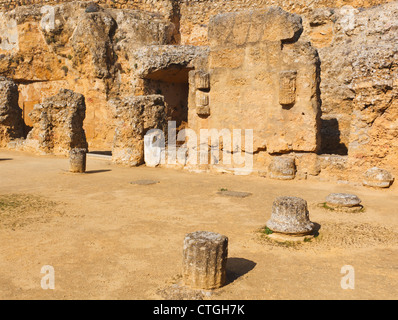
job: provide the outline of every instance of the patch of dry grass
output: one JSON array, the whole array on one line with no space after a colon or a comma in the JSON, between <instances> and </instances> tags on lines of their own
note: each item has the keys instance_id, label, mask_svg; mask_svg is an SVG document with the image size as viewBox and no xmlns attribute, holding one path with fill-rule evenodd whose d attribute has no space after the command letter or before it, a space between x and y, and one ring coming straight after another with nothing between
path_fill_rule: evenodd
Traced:
<instances>
[{"instance_id":1,"label":"patch of dry grass","mask_svg":"<svg viewBox=\"0 0 398 320\"><path fill-rule=\"evenodd\" d=\"M4 194L0 196L0 229L10 229L14 230L35 223L45 223L50 221L54 216L62 216L64 213L57 208L59 204L53 201L51 201L40 196L29 194Z\"/></svg>"}]
</instances>

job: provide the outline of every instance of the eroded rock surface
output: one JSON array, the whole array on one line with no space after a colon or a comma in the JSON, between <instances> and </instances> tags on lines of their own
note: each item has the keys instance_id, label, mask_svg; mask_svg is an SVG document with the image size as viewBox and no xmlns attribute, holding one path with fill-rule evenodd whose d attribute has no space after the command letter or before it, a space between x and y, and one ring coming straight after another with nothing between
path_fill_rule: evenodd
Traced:
<instances>
[{"instance_id":1,"label":"eroded rock surface","mask_svg":"<svg viewBox=\"0 0 398 320\"><path fill-rule=\"evenodd\" d=\"M83 128L83 122L85 118L86 109L84 96L67 89L61 89L58 94L52 97L45 99L43 103L35 105L34 110L29 114L34 124L32 129L29 133L23 147L27 150L35 152L39 151L44 154L69 155L69 151L74 148L88 149L85 132Z\"/></svg>"},{"instance_id":2,"label":"eroded rock surface","mask_svg":"<svg viewBox=\"0 0 398 320\"><path fill-rule=\"evenodd\" d=\"M22 112L18 105L18 96L19 98L18 86L11 80L0 76L0 147L5 147L11 141L15 139L22 138L23 134L24 126L22 116Z\"/></svg>"},{"instance_id":3,"label":"eroded rock surface","mask_svg":"<svg viewBox=\"0 0 398 320\"><path fill-rule=\"evenodd\" d=\"M147 132L152 129L159 129L166 132L167 122L166 118L164 97L160 95L151 95L149 96L135 96L117 100L111 100L110 105L113 110L116 123L116 128L112 153L114 162L117 163L132 166L137 166L144 163L144 137Z\"/></svg>"},{"instance_id":4,"label":"eroded rock surface","mask_svg":"<svg viewBox=\"0 0 398 320\"><path fill-rule=\"evenodd\" d=\"M277 8L272 7L261 12L248 11L220 14L210 19L209 32L210 53L207 71L210 77L209 102L209 117L205 118L195 109L202 108L201 99L196 99L198 92L190 90L190 97L189 123L195 130L204 127L223 129L253 129L254 135L253 151L264 150L271 154L286 153L295 151L316 152L320 147L319 135L320 105L318 88L319 82L319 59L316 49L308 42L299 40L303 28L300 17ZM230 151L232 146L224 145Z\"/></svg>"},{"instance_id":5,"label":"eroded rock surface","mask_svg":"<svg viewBox=\"0 0 398 320\"><path fill-rule=\"evenodd\" d=\"M371 166L387 168L394 176L398 173L397 120L397 40L398 2L385 0L350 0L342 2L336 0L306 1L278 0L274 4L281 7L270 7L266 0L231 0L176 1L168 0L112 1L100 0L96 6L88 1L51 1L28 0L0 2L0 74L14 80L19 86L19 104L26 127L34 126L28 115L35 105L56 94L63 87L85 95L87 111L84 127L90 146L103 150L111 150L114 139L115 126L108 100L132 96L162 94L167 106L166 117L177 122L177 128L253 128L255 166L266 175L272 156L288 153L297 159L297 177L360 181L363 172ZM194 81L198 74L204 74L204 85ZM303 154L314 156L321 153L317 160Z\"/></svg>"}]
</instances>

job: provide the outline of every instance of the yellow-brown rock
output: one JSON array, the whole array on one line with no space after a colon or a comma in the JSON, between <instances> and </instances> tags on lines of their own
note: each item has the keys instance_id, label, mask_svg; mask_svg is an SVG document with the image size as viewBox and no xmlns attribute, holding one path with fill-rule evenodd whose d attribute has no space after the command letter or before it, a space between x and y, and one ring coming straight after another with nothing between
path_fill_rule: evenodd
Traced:
<instances>
[{"instance_id":1,"label":"yellow-brown rock","mask_svg":"<svg viewBox=\"0 0 398 320\"><path fill-rule=\"evenodd\" d=\"M0 147L5 147L13 140L18 139L23 137L23 130L24 130L21 110L18 106L18 88L16 84L11 80L0 76Z\"/></svg>"},{"instance_id":2,"label":"yellow-brown rock","mask_svg":"<svg viewBox=\"0 0 398 320\"><path fill-rule=\"evenodd\" d=\"M85 133L83 128L83 124L86 109L84 96L70 90L62 89L56 96L48 98L41 104L37 104L30 114L33 124L33 128L29 133L23 147L26 150L44 154L69 155L70 150L76 148L87 149L87 143Z\"/></svg>"}]
</instances>

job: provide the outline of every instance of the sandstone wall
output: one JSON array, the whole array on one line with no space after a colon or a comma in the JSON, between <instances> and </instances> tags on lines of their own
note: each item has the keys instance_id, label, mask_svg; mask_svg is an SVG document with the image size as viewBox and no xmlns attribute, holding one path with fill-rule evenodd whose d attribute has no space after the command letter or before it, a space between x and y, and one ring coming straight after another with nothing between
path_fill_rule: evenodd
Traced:
<instances>
[{"instance_id":1,"label":"sandstone wall","mask_svg":"<svg viewBox=\"0 0 398 320\"><path fill-rule=\"evenodd\" d=\"M254 129L254 152L265 150L271 154L287 153L292 151L313 152L319 150L318 121L320 114L320 105L317 97L319 80L318 64L319 60L316 52L309 43L298 41L297 38L302 30L301 20L299 16L290 14L278 8L273 8L261 13L250 11L239 13L223 14L213 17L209 25L210 42L210 52L208 69L210 80L209 93L198 90L193 93L195 97L191 100L200 106L205 105L199 100L207 97L210 110L208 118L196 109L194 104L190 104L189 126L199 132L200 128L215 129ZM194 87L198 87L201 83L196 83Z\"/></svg>"},{"instance_id":2,"label":"sandstone wall","mask_svg":"<svg viewBox=\"0 0 398 320\"><path fill-rule=\"evenodd\" d=\"M156 68L157 60L144 55L152 50L145 48L172 44L189 45L209 45L208 29L211 16L249 9L259 12L270 5L278 5L289 12L302 15L304 29L300 39L311 43L318 51L321 64L321 140L320 153L326 154L320 161L320 167L329 168L343 179L345 168L357 168L361 170L370 165L385 166L397 174L396 149L394 142L396 135L395 119L396 99L396 54L398 10L398 1L378 0L306 0L302 1L282 0L271 1L265 0L161 0L133 0L98 1L109 10L100 9L89 13L84 12L90 2L52 1L35 1L36 6L28 6L32 1L0 1L0 8L5 10L7 5L18 5L17 10L0 13L0 75L12 78L19 86L19 104L23 111L26 124L33 125L28 116L34 105L55 94L61 88L68 88L86 96L87 116L84 124L91 149L111 150L115 125L107 102L110 98L163 93L171 105L182 105L179 97L173 101L173 81L168 83L163 80L171 75L167 70L151 71L151 58ZM40 4L55 4L55 28L48 28ZM186 86L185 82L176 86L180 94L185 96ZM232 55L229 64L243 55ZM141 68L146 64L149 71L143 75ZM130 8L148 11L120 10L116 8ZM206 97L201 96L198 101L205 105ZM175 58L172 54L164 56L166 60L171 57Z\"/></svg>"},{"instance_id":3,"label":"sandstone wall","mask_svg":"<svg viewBox=\"0 0 398 320\"><path fill-rule=\"evenodd\" d=\"M382 166L398 175L397 146L396 139L398 132L396 121L397 109L396 105L398 76L397 70L398 52L398 1L392 3L364 10L358 10L354 8L330 9L320 9L314 11L306 23L307 32L305 36L317 46L321 61L322 77L321 87L322 109L322 153L348 154L348 159L344 168L349 169L351 173L357 171L362 173L373 166Z\"/></svg>"},{"instance_id":4,"label":"sandstone wall","mask_svg":"<svg viewBox=\"0 0 398 320\"><path fill-rule=\"evenodd\" d=\"M322 104L321 131L321 144L320 153L332 155L320 158L319 165L324 168L324 172L329 171L334 178L344 180L346 169L363 172L373 165L386 167L397 175L398 163L395 159L397 154L395 139L397 132L394 119L396 98L396 81L398 1L392 1L283 1L273 1L289 12L298 12L302 16L304 29L301 39L310 41L318 51L321 63L321 83L320 87ZM209 44L208 28L210 17L215 14L245 9L261 9L268 5L268 1L193 1L181 3L181 35L182 43L195 44Z\"/></svg>"},{"instance_id":5,"label":"sandstone wall","mask_svg":"<svg viewBox=\"0 0 398 320\"><path fill-rule=\"evenodd\" d=\"M350 31L350 41L345 48L350 52L345 56L351 63L352 69L351 78L351 87L355 93L353 102L348 151L351 168L358 168L380 166L398 174L398 49L398 2L389 6L390 10L380 12L374 9L365 12L357 13L355 22ZM366 37L366 44L362 41Z\"/></svg>"},{"instance_id":6,"label":"sandstone wall","mask_svg":"<svg viewBox=\"0 0 398 320\"><path fill-rule=\"evenodd\" d=\"M94 2L106 7L120 9L130 9L147 11L152 12L156 12L168 15L172 15L173 9L173 0L103 0L85 1L79 2ZM36 5L55 5L67 3L77 1L71 0L0 0L0 11L6 11L14 9L21 6Z\"/></svg>"},{"instance_id":7,"label":"sandstone wall","mask_svg":"<svg viewBox=\"0 0 398 320\"><path fill-rule=\"evenodd\" d=\"M3 40L0 44L0 74L11 78L19 84L19 103L26 125L33 126L32 122L28 115L33 109L34 105L55 94L63 87L85 95L86 100L87 114L84 125L91 150L111 150L115 126L107 102L111 98L117 96L128 96L136 91L135 85L137 62L131 55L136 49L145 45L169 44L174 42L175 28L169 20L158 13L149 13L120 9L105 10L101 7L95 12L85 12L89 2L74 2L54 6L55 22L53 26L46 21L47 11L42 12L40 6L27 6L5 13L0 13L0 36Z\"/></svg>"},{"instance_id":8,"label":"sandstone wall","mask_svg":"<svg viewBox=\"0 0 398 320\"><path fill-rule=\"evenodd\" d=\"M304 0L300 1L290 0L233 0L229 1L221 0L181 0L180 8L181 16L181 38L183 44L201 45L208 43L207 29L210 17L218 14L237 11L265 9L269 6L278 6L286 11L299 14L305 16L310 13L313 9L320 8L338 8L349 5L358 8L367 8L384 3L393 2L393 0L320 0L315 1L311 0Z\"/></svg>"},{"instance_id":9,"label":"sandstone wall","mask_svg":"<svg viewBox=\"0 0 398 320\"><path fill-rule=\"evenodd\" d=\"M266 173L270 155L291 154L301 152L314 153L320 150L320 133L319 68L319 60L316 50L307 42L299 40L302 30L301 18L297 15L288 13L275 7L268 10L221 14L211 18L209 26L209 35L210 51L207 65L204 69L191 71L190 78L189 116L188 125L198 133L200 129L217 129L221 133L223 129L227 129L232 133L234 129L253 129L254 144L253 150L247 151L255 154L256 160L255 165L259 171ZM238 151L232 141L227 141L221 136L221 149L234 153ZM217 147L214 141L208 141L212 148ZM248 147L242 139L242 150Z\"/></svg>"}]
</instances>

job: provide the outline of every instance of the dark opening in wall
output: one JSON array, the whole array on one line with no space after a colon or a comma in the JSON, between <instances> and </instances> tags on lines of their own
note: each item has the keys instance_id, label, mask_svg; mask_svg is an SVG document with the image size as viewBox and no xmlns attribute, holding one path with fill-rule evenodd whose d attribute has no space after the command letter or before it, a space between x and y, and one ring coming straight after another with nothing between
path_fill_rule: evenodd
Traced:
<instances>
[{"instance_id":1,"label":"dark opening in wall","mask_svg":"<svg viewBox=\"0 0 398 320\"><path fill-rule=\"evenodd\" d=\"M168 68L156 71L146 76L145 84L146 94L156 94L163 95L167 106L166 112L168 121L176 121L176 125L177 129L181 129L187 127L188 115L188 94L189 90L188 77L188 72L193 69L177 66L172 66Z\"/></svg>"},{"instance_id":2,"label":"dark opening in wall","mask_svg":"<svg viewBox=\"0 0 398 320\"><path fill-rule=\"evenodd\" d=\"M339 122L336 118L329 119L321 119L321 154L327 154L348 155L348 149L346 145L341 142L341 134Z\"/></svg>"}]
</instances>

